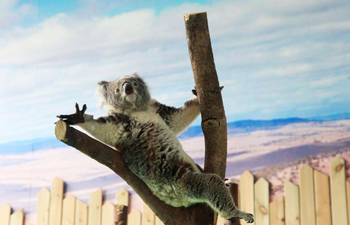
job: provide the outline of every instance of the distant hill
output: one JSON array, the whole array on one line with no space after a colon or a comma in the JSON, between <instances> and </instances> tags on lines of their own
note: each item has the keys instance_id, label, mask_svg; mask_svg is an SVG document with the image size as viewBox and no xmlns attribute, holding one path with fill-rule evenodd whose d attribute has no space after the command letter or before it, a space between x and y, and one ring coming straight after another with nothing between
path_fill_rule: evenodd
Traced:
<instances>
[{"instance_id":1,"label":"distant hill","mask_svg":"<svg viewBox=\"0 0 350 225\"><path fill-rule=\"evenodd\" d=\"M320 116L311 118L309 119L315 120L330 121L345 120L350 119L350 113L348 112L344 112L346 113L336 114L328 115L324 116Z\"/></svg>"},{"instance_id":2,"label":"distant hill","mask_svg":"<svg viewBox=\"0 0 350 225\"><path fill-rule=\"evenodd\" d=\"M287 118L285 119L262 120L243 120L241 121L231 122L227 124L228 132L229 134L233 134L250 132L258 130L265 130L276 129L282 126L289 125L287 124L301 123L314 122L317 120L313 120L298 118ZM179 138L189 138L193 137L200 136L202 135L202 131L201 126L193 126L188 128L185 132L180 135Z\"/></svg>"},{"instance_id":3,"label":"distant hill","mask_svg":"<svg viewBox=\"0 0 350 225\"><path fill-rule=\"evenodd\" d=\"M291 124L313 122L331 121L338 120L350 119L350 113L344 113L340 114L335 114L326 116L322 116L305 119L301 118L287 118L283 119L263 120L246 120L231 122L227 124L228 128L228 134L230 135L255 131L260 130L267 130L276 129L283 126ZM67 146L53 137L48 138L43 138L30 140L18 141L6 143L0 143L0 154L18 154L45 149L50 149L62 147L66 147ZM179 135L179 139L191 138L201 136L203 135L202 131L201 126L192 126Z\"/></svg>"}]
</instances>

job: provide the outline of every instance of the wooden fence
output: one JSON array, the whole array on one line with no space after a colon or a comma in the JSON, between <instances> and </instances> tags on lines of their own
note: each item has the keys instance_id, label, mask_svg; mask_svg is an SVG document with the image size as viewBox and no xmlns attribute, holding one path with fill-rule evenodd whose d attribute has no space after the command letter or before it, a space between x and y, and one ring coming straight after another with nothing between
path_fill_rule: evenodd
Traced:
<instances>
[{"instance_id":1,"label":"wooden fence","mask_svg":"<svg viewBox=\"0 0 350 225\"><path fill-rule=\"evenodd\" d=\"M269 201L270 197L269 192L269 184L263 177L254 182L254 177L251 173L247 171L242 174L239 185L239 206L243 211L255 213L255 221L253 225L349 225L350 207L347 206L348 201L350 205L350 183L346 181L344 160L340 158L334 158L330 164L330 177L318 171L314 170L309 165L303 165L300 169L300 174L299 187L289 181L285 181L284 185L285 195L272 202ZM131 210L127 216L127 210L129 199L129 193L124 189L120 189L116 195L116 206L109 202L102 203L102 188L91 194L88 205L78 200L71 195L66 195L63 199L64 193L63 188L64 184L62 180L55 178L52 183L51 192L44 188L38 194L37 225L126 225L159 225L163 224L155 215L145 203L142 214L136 210ZM0 206L0 225L23 225L24 218L23 209L11 214L11 209L9 205L4 204ZM219 217L218 222L221 225L230 223ZM233 194L238 193L237 186L230 189ZM240 225L249 225L241 220Z\"/></svg>"}]
</instances>

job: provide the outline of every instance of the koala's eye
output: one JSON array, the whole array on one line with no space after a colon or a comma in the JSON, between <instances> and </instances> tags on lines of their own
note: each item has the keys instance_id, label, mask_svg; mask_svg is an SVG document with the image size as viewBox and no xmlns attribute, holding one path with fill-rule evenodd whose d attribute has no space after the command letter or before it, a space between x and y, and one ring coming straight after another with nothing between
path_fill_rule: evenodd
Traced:
<instances>
[{"instance_id":1,"label":"koala's eye","mask_svg":"<svg viewBox=\"0 0 350 225\"><path fill-rule=\"evenodd\" d=\"M134 86L138 86L138 85L135 81Z\"/></svg>"},{"instance_id":2,"label":"koala's eye","mask_svg":"<svg viewBox=\"0 0 350 225\"><path fill-rule=\"evenodd\" d=\"M117 93L119 93L120 89L118 88L114 91Z\"/></svg>"}]
</instances>

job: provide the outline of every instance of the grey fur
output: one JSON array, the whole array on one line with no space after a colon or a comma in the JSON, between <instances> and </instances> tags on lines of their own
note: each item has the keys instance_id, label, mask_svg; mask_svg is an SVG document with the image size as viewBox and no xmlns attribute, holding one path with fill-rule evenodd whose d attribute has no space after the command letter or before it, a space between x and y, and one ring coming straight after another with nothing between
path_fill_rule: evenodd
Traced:
<instances>
[{"instance_id":1,"label":"grey fur","mask_svg":"<svg viewBox=\"0 0 350 225\"><path fill-rule=\"evenodd\" d=\"M121 152L126 163L132 172L142 179L159 199L175 207L186 207L198 203L207 203L223 217L232 221L236 218L242 218L249 222L253 222L253 215L239 211L236 207L223 179L213 174L205 174L183 150L176 135L185 129L199 114L199 104L197 98L187 101L182 108L169 107L151 99L147 85L137 74L121 77L111 82L103 81L99 82L103 105L108 109L108 116L94 120L92 116L85 114L83 121L77 124L102 142L115 147ZM127 95L122 87L125 82L132 84L133 94ZM59 118L65 118L67 122L75 123L69 120L70 116L62 116Z\"/></svg>"}]
</instances>

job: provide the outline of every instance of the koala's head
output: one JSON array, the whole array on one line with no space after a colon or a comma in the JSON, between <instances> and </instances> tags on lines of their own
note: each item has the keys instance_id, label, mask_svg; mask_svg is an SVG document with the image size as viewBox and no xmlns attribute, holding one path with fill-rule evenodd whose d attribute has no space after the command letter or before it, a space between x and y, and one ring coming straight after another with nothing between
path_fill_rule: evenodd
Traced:
<instances>
[{"instance_id":1,"label":"koala's head","mask_svg":"<svg viewBox=\"0 0 350 225\"><path fill-rule=\"evenodd\" d=\"M150 100L150 96L148 88L144 80L135 73L133 74L122 77L110 82L105 81L101 81L98 83L99 87L98 93L101 95L100 106L105 107L109 111L116 111L120 112L129 111L141 111L147 109Z\"/></svg>"}]
</instances>

